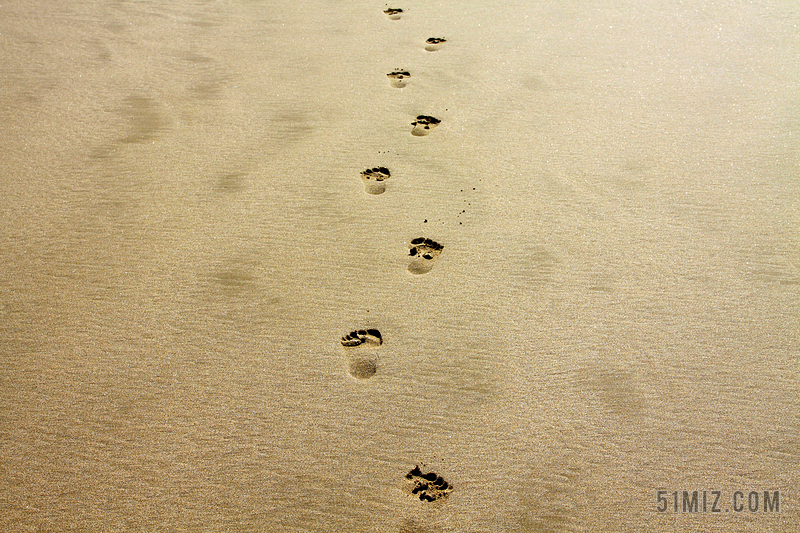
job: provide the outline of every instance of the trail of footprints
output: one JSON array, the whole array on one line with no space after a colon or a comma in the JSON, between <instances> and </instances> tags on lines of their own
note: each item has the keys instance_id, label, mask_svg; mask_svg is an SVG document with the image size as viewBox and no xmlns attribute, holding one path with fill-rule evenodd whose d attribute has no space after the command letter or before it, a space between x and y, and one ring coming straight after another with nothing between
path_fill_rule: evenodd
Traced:
<instances>
[{"instance_id":1,"label":"trail of footprints","mask_svg":"<svg viewBox=\"0 0 800 533\"><path fill-rule=\"evenodd\" d=\"M340 338L341 345L346 357L349 374L355 379L364 380L373 377L378 371L378 352L384 341L379 329L360 329L349 332ZM445 498L453 490L453 486L436 473L422 470L418 464L406 474L406 492L424 502L433 502ZM416 276L430 272L444 249L443 245L427 237L415 237L410 240L408 272ZM366 193L373 195L383 194L386 190L386 182L391 176L391 171L385 166L377 166L361 171L361 177ZM418 115L412 123L411 136L420 137L429 135L442 121L436 117L425 115ZM402 89L409 83L412 74L407 70L397 69L387 74L390 87ZM429 52L439 51L447 39L440 37L431 37L424 42L424 49ZM400 20L404 13L403 9L390 7L383 11L389 20Z\"/></svg>"}]
</instances>

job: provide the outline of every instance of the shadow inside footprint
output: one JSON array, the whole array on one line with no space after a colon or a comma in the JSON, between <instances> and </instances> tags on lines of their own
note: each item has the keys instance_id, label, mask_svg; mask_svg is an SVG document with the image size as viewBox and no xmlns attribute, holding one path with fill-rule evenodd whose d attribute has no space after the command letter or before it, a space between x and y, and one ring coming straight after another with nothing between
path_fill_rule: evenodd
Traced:
<instances>
[{"instance_id":1,"label":"shadow inside footprint","mask_svg":"<svg viewBox=\"0 0 800 533\"><path fill-rule=\"evenodd\" d=\"M370 344L376 346L380 346L382 343L382 337L378 329L368 329L366 330L359 330L353 331L341 338L341 344L346 347L358 346L362 344Z\"/></svg>"},{"instance_id":2,"label":"shadow inside footprint","mask_svg":"<svg viewBox=\"0 0 800 533\"><path fill-rule=\"evenodd\" d=\"M431 52L439 50L442 44L446 42L446 39L442 38L437 38L431 37L426 40L425 50Z\"/></svg>"},{"instance_id":3,"label":"shadow inside footprint","mask_svg":"<svg viewBox=\"0 0 800 533\"><path fill-rule=\"evenodd\" d=\"M423 472L417 464L406 476L408 483L408 490L412 495L416 496L422 501L432 502L445 497L453 490L453 486L446 481L440 476L434 472Z\"/></svg>"},{"instance_id":4,"label":"shadow inside footprint","mask_svg":"<svg viewBox=\"0 0 800 533\"><path fill-rule=\"evenodd\" d=\"M392 72L387 74L391 86L397 88L403 88L407 85L410 74L408 71L400 70L395 70Z\"/></svg>"},{"instance_id":5,"label":"shadow inside footprint","mask_svg":"<svg viewBox=\"0 0 800 533\"><path fill-rule=\"evenodd\" d=\"M409 254L412 258L408 267L408 271L413 274L423 274L429 272L432 268L435 260L442 252L444 246L430 239L424 238L415 238L411 242Z\"/></svg>"},{"instance_id":6,"label":"shadow inside footprint","mask_svg":"<svg viewBox=\"0 0 800 533\"><path fill-rule=\"evenodd\" d=\"M385 180L391 177L391 174L388 168L384 167L375 167L361 172L361 176L367 193L375 195L382 194L386 190Z\"/></svg>"},{"instance_id":7,"label":"shadow inside footprint","mask_svg":"<svg viewBox=\"0 0 800 533\"><path fill-rule=\"evenodd\" d=\"M368 329L366 330L357 330L349 333L341 338L341 343L347 353L348 359L348 371L351 376L357 379L367 379L373 377L377 372L377 355L369 349L382 345L383 341L380 332L376 329Z\"/></svg>"},{"instance_id":8,"label":"shadow inside footprint","mask_svg":"<svg viewBox=\"0 0 800 533\"><path fill-rule=\"evenodd\" d=\"M415 136L424 136L429 134L441 121L435 117L423 115L419 115L414 122L410 123L413 127L411 133Z\"/></svg>"},{"instance_id":9,"label":"shadow inside footprint","mask_svg":"<svg viewBox=\"0 0 800 533\"><path fill-rule=\"evenodd\" d=\"M390 20L398 20L402 17L403 9L397 8L387 8L384 12Z\"/></svg>"}]
</instances>

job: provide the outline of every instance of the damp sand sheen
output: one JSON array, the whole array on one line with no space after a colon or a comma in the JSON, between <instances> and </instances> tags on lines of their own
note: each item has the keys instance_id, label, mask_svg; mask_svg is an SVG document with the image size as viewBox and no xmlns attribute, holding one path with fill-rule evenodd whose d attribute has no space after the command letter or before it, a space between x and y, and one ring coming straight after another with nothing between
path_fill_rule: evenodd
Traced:
<instances>
[{"instance_id":1,"label":"damp sand sheen","mask_svg":"<svg viewBox=\"0 0 800 533\"><path fill-rule=\"evenodd\" d=\"M581 4L509 1L339 2L322 8L309 2L4 2L0 8L0 33L5 47L0 82L3 193L0 197L0 414L0 531L201 531L410 533L796 531L800 456L797 356L800 351L800 255L797 169L800 162L797 2ZM682 512L682 493L719 490L721 513ZM760 497L757 511L732 509L736 491ZM678 494L678 507L659 511L658 490ZM780 494L780 511L764 509L764 492Z\"/></svg>"}]
</instances>

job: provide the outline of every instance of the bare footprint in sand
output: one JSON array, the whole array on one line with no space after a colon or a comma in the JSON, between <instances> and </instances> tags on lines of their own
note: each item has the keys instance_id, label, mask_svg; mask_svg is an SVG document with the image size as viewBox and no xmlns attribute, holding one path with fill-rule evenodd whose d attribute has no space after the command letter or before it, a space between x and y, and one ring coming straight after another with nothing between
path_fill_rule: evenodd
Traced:
<instances>
[{"instance_id":1,"label":"bare footprint in sand","mask_svg":"<svg viewBox=\"0 0 800 533\"><path fill-rule=\"evenodd\" d=\"M371 349L382 345L383 341L380 332L376 329L366 329L353 331L342 337L341 342L348 358L348 370L350 375L357 379L367 379L373 377L377 371L377 355Z\"/></svg>"},{"instance_id":2,"label":"bare footprint in sand","mask_svg":"<svg viewBox=\"0 0 800 533\"><path fill-rule=\"evenodd\" d=\"M391 86L397 88L403 88L407 85L410 74L408 71L400 70L395 70L392 72L387 74Z\"/></svg>"},{"instance_id":3,"label":"bare footprint in sand","mask_svg":"<svg viewBox=\"0 0 800 533\"><path fill-rule=\"evenodd\" d=\"M398 20L402 17L403 9L397 8L387 8L384 12L390 20Z\"/></svg>"},{"instance_id":4,"label":"bare footprint in sand","mask_svg":"<svg viewBox=\"0 0 800 533\"><path fill-rule=\"evenodd\" d=\"M446 39L442 38L437 38L431 37L426 40L425 49L430 52L436 51L440 49L442 44L446 42Z\"/></svg>"},{"instance_id":5,"label":"bare footprint in sand","mask_svg":"<svg viewBox=\"0 0 800 533\"><path fill-rule=\"evenodd\" d=\"M432 268L436 259L442 252L444 246L430 239L424 238L416 238L411 241L409 254L412 258L407 269L410 273L419 275L429 272Z\"/></svg>"},{"instance_id":6,"label":"bare footprint in sand","mask_svg":"<svg viewBox=\"0 0 800 533\"><path fill-rule=\"evenodd\" d=\"M361 172L362 181L364 182L365 190L367 193L375 195L382 194L386 190L385 180L392 176L388 168L384 167L375 167Z\"/></svg>"},{"instance_id":7,"label":"bare footprint in sand","mask_svg":"<svg viewBox=\"0 0 800 533\"><path fill-rule=\"evenodd\" d=\"M413 127L411 133L415 136L426 136L442 121L431 116L419 115L414 122L410 123Z\"/></svg>"},{"instance_id":8,"label":"bare footprint in sand","mask_svg":"<svg viewBox=\"0 0 800 533\"><path fill-rule=\"evenodd\" d=\"M432 502L446 497L453 489L452 485L450 484L437 474L433 472L423 472L417 464L406 476L407 481L407 490L410 494L418 497L422 501Z\"/></svg>"}]
</instances>

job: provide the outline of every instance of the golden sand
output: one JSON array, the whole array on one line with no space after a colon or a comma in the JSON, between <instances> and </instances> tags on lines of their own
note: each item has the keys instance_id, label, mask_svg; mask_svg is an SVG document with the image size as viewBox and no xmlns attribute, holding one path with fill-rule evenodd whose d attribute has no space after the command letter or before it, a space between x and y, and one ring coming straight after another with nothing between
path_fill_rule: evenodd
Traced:
<instances>
[{"instance_id":1,"label":"golden sand","mask_svg":"<svg viewBox=\"0 0 800 533\"><path fill-rule=\"evenodd\" d=\"M795 3L779 0L750 4L455 2L385 4L357 2L6 2L0 7L2 167L0 266L0 531L510 532L791 531L797 530L798 398L798 77ZM697 491L720 491L722 512L683 512L683 491ZM735 493L780 494L780 513L734 509ZM391 171L373 193L361 173L374 167ZM419 238L443 246L408 256Z\"/></svg>"}]
</instances>

